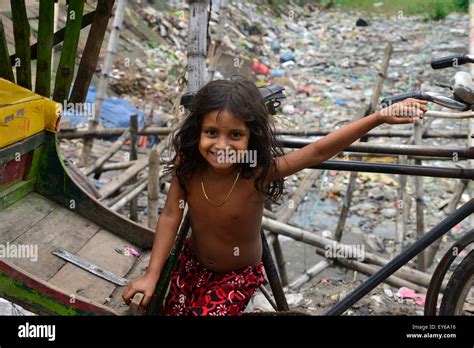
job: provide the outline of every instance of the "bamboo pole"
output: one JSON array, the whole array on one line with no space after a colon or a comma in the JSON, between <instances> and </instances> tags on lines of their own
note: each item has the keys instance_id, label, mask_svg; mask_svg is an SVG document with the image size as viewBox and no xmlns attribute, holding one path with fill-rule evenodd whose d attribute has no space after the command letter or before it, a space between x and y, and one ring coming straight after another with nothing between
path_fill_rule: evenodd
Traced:
<instances>
[{"instance_id":1,"label":"bamboo pole","mask_svg":"<svg viewBox=\"0 0 474 348\"><path fill-rule=\"evenodd\" d=\"M53 95L53 99L57 102L61 103L67 100L74 75L75 64L78 45L82 22L84 3L83 1L70 1L68 5L67 14L67 21L64 42L62 47L60 60L58 65Z\"/></svg>"},{"instance_id":2,"label":"bamboo pole","mask_svg":"<svg viewBox=\"0 0 474 348\"><path fill-rule=\"evenodd\" d=\"M371 114L376 110L382 89L389 65L389 63L393 49L392 45L389 43L384 50L383 61L380 68L377 81L374 87L370 103L368 107L363 107L359 113L358 118L362 118ZM337 226L335 232L335 240L340 242L342 235L349 212L352 199L352 194L355 187L358 172L351 172L350 175L348 184L344 198ZM367 137L363 137L360 142L367 142Z\"/></svg>"},{"instance_id":3,"label":"bamboo pole","mask_svg":"<svg viewBox=\"0 0 474 348\"><path fill-rule=\"evenodd\" d=\"M136 161L138 157L137 152L137 140L138 120L138 116L133 114L130 118L130 154L129 159L135 161ZM130 200L130 219L133 221L138 221L138 201L136 196ZM132 184L136 182L136 177L131 177L130 183Z\"/></svg>"},{"instance_id":4,"label":"bamboo pole","mask_svg":"<svg viewBox=\"0 0 474 348\"><path fill-rule=\"evenodd\" d=\"M264 216L262 219L262 227L275 233L281 234L302 242L318 247L324 250L328 248L336 248L343 251L346 254L354 254L354 247L318 236L312 232L286 224L284 224ZM405 273L408 272L411 274L411 282L424 286L428 286L430 279L425 273L413 270L407 266L403 266L400 270L397 271L396 275L401 278L405 278ZM371 253L364 251L364 261L376 264L381 264L385 265L388 261Z\"/></svg>"},{"instance_id":5,"label":"bamboo pole","mask_svg":"<svg viewBox=\"0 0 474 348\"><path fill-rule=\"evenodd\" d=\"M137 162L135 161L127 161L125 162L106 163L101 166L101 167L97 169L97 172L103 173L102 172L118 170L126 169L130 167Z\"/></svg>"},{"instance_id":6,"label":"bamboo pole","mask_svg":"<svg viewBox=\"0 0 474 348\"><path fill-rule=\"evenodd\" d=\"M54 26L54 2L47 0L40 0L39 9L38 39L37 43L40 48L37 55L37 66L36 75L35 92L48 98L51 96L51 61L53 44Z\"/></svg>"},{"instance_id":7,"label":"bamboo pole","mask_svg":"<svg viewBox=\"0 0 474 348\"><path fill-rule=\"evenodd\" d=\"M297 290L301 288L301 287L312 279L317 275L333 264L333 262L328 260L322 260L308 270L304 272L305 273L290 283L287 287L288 290Z\"/></svg>"},{"instance_id":8,"label":"bamboo pole","mask_svg":"<svg viewBox=\"0 0 474 348\"><path fill-rule=\"evenodd\" d=\"M113 205L109 208L112 210L117 211L124 207L127 203L131 202L134 199L147 187L148 183L149 182L145 181L144 182L135 187L131 192L126 195Z\"/></svg>"},{"instance_id":9,"label":"bamboo pole","mask_svg":"<svg viewBox=\"0 0 474 348\"><path fill-rule=\"evenodd\" d=\"M115 204L127 196L140 185L148 180L148 175L146 172L144 175L140 177L136 183L129 185L126 188L122 187L121 189L125 188L124 189L121 193L109 200L103 201L103 204L109 207L113 206ZM129 200L125 200L124 203L125 204L129 202Z\"/></svg>"},{"instance_id":10,"label":"bamboo pole","mask_svg":"<svg viewBox=\"0 0 474 348\"><path fill-rule=\"evenodd\" d=\"M75 103L83 103L86 99L90 83L97 66L99 56L103 40L106 32L109 19L111 16L113 7L115 0L98 0L93 20L81 59L73 88L71 94L70 102Z\"/></svg>"},{"instance_id":11,"label":"bamboo pole","mask_svg":"<svg viewBox=\"0 0 474 348\"><path fill-rule=\"evenodd\" d=\"M365 264L364 263L353 260L337 259L336 262L341 264L345 267L352 269L370 276L376 273L381 267L374 266ZM400 278L396 276L392 275L385 279L384 283L397 288L404 287L410 288L414 290L419 293L426 293L427 289L414 283L408 281Z\"/></svg>"},{"instance_id":12,"label":"bamboo pole","mask_svg":"<svg viewBox=\"0 0 474 348\"><path fill-rule=\"evenodd\" d=\"M137 174L148 166L148 157L144 157L137 160L135 164L125 170L122 174L117 177L113 178L109 183L102 188L100 190L102 196L102 200L106 199L119 189L122 185L129 181L131 178L136 176Z\"/></svg>"},{"instance_id":13,"label":"bamboo pole","mask_svg":"<svg viewBox=\"0 0 474 348\"><path fill-rule=\"evenodd\" d=\"M93 163L87 167L82 170L86 176L98 171L108 159L112 157L115 153L119 151L122 146L126 141L130 139L130 129L126 129L122 134L112 145L106 152ZM131 161L135 161L133 160L130 158Z\"/></svg>"},{"instance_id":14,"label":"bamboo pole","mask_svg":"<svg viewBox=\"0 0 474 348\"><path fill-rule=\"evenodd\" d=\"M16 72L16 82L17 84L30 90L32 89L31 78L31 64L30 41L30 27L27 16L25 0L10 0L12 14L13 28L14 33L16 58L15 62Z\"/></svg>"},{"instance_id":15,"label":"bamboo pole","mask_svg":"<svg viewBox=\"0 0 474 348\"><path fill-rule=\"evenodd\" d=\"M108 82L108 77L112 68L113 57L115 56L120 31L122 26L127 0L119 0L115 12L115 16L113 22L113 26L111 31L103 64L97 89L94 117L89 121L89 129L95 130L98 126L103 103L106 94ZM80 166L86 166L89 160L93 144L93 138L85 138L83 148L81 155L80 162Z\"/></svg>"},{"instance_id":16,"label":"bamboo pole","mask_svg":"<svg viewBox=\"0 0 474 348\"><path fill-rule=\"evenodd\" d=\"M189 0L189 28L187 48L188 72L188 91L197 91L206 83L207 79L206 69L207 47L207 26L208 18L209 0Z\"/></svg>"},{"instance_id":17,"label":"bamboo pole","mask_svg":"<svg viewBox=\"0 0 474 348\"><path fill-rule=\"evenodd\" d=\"M15 83L15 80L11 66L9 63L9 54L8 47L5 35L2 19L0 17L0 77L8 80Z\"/></svg>"},{"instance_id":18,"label":"bamboo pole","mask_svg":"<svg viewBox=\"0 0 474 348\"><path fill-rule=\"evenodd\" d=\"M58 134L58 139L77 139L89 137L94 138L98 138L114 136L119 136L129 128L112 128L110 129L104 129L72 130L61 130ZM140 135L169 135L171 132L171 128L165 127L147 127L139 130L138 133Z\"/></svg>"},{"instance_id":19,"label":"bamboo pole","mask_svg":"<svg viewBox=\"0 0 474 348\"><path fill-rule=\"evenodd\" d=\"M423 178L418 176L414 177L415 183L415 190L416 212L417 239L420 239L424 234L424 217L423 184ZM414 131L415 145L422 145L422 127L419 120L415 120ZM420 271L426 271L426 267L425 260L426 255L425 251L424 251L417 255L417 266ZM415 165L422 165L422 160L415 160Z\"/></svg>"},{"instance_id":20,"label":"bamboo pole","mask_svg":"<svg viewBox=\"0 0 474 348\"><path fill-rule=\"evenodd\" d=\"M155 146L150 152L149 161L149 168L148 191L148 205L147 203L148 210L147 219L148 227L152 229L156 227L158 219L159 192L160 190L160 180L159 176L160 168L160 156Z\"/></svg>"},{"instance_id":21,"label":"bamboo pole","mask_svg":"<svg viewBox=\"0 0 474 348\"><path fill-rule=\"evenodd\" d=\"M395 229L395 237L393 249L391 257L392 259L394 255L399 255L403 248L403 244L407 231L407 221L405 221L406 213L407 197L406 193L407 175L399 175L398 179L399 185L398 192L397 211ZM399 156L399 164L406 164L406 156Z\"/></svg>"}]
</instances>

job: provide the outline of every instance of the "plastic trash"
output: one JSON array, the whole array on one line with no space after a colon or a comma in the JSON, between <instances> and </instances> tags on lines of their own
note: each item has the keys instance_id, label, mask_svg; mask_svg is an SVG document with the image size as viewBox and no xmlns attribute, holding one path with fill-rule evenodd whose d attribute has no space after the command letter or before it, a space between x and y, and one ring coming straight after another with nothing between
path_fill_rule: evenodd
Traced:
<instances>
[{"instance_id":1,"label":"plastic trash","mask_svg":"<svg viewBox=\"0 0 474 348\"><path fill-rule=\"evenodd\" d=\"M279 53L281 48L281 45L279 40L275 39L276 40L273 40L271 44L271 48L274 53Z\"/></svg>"},{"instance_id":2,"label":"plastic trash","mask_svg":"<svg viewBox=\"0 0 474 348\"><path fill-rule=\"evenodd\" d=\"M253 65L252 66L252 70L255 74L260 75L267 75L269 72L269 67L264 64L257 61L254 61Z\"/></svg>"},{"instance_id":3,"label":"plastic trash","mask_svg":"<svg viewBox=\"0 0 474 348\"><path fill-rule=\"evenodd\" d=\"M280 58L280 63L283 63L292 60L294 61L294 55L292 51L286 51Z\"/></svg>"},{"instance_id":4,"label":"plastic trash","mask_svg":"<svg viewBox=\"0 0 474 348\"><path fill-rule=\"evenodd\" d=\"M426 295L416 293L416 291L412 289L405 287L403 287L398 290L396 296L402 299L408 298L409 299L414 299L416 304L420 305L421 306L425 304L425 301Z\"/></svg>"},{"instance_id":5,"label":"plastic trash","mask_svg":"<svg viewBox=\"0 0 474 348\"><path fill-rule=\"evenodd\" d=\"M287 74L285 70L279 69L271 69L270 71L270 75L273 77L279 77L286 76Z\"/></svg>"}]
</instances>

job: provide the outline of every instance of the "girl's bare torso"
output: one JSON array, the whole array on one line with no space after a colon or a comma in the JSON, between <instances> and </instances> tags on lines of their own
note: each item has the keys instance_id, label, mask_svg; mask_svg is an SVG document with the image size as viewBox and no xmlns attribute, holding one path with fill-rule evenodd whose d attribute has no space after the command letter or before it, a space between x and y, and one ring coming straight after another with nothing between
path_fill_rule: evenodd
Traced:
<instances>
[{"instance_id":1,"label":"girl's bare torso","mask_svg":"<svg viewBox=\"0 0 474 348\"><path fill-rule=\"evenodd\" d=\"M260 230L264 204L264 195L254 188L254 178L245 179L240 177L227 201L222 205L217 207L208 202L203 194L201 185L202 171L200 170L186 183L187 191L187 200L190 214L192 234L190 241L190 246L203 266L214 272L227 272L258 263L262 258L262 246ZM224 180L210 180L205 176L204 183L206 193L210 201L216 204L223 202L235 179L235 177Z\"/></svg>"}]
</instances>

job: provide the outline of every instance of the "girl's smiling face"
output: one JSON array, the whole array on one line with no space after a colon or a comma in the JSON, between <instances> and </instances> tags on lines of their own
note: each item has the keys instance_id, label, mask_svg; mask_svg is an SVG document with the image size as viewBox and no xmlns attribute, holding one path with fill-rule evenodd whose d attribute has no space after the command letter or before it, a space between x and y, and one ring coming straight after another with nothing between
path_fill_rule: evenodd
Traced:
<instances>
[{"instance_id":1,"label":"girl's smiling face","mask_svg":"<svg viewBox=\"0 0 474 348\"><path fill-rule=\"evenodd\" d=\"M202 156L207 162L212 169L224 173L233 171L235 164L227 161L222 161L222 156L225 152L233 151L238 152L247 150L250 136L250 132L244 121L241 120L226 110L218 110L205 114L203 118L199 143L199 151Z\"/></svg>"}]
</instances>

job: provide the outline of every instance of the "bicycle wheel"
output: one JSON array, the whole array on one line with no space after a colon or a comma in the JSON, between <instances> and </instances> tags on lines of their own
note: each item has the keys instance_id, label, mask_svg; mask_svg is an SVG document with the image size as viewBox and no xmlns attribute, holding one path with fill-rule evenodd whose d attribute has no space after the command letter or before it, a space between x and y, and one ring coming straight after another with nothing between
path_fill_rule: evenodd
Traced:
<instances>
[{"instance_id":1,"label":"bicycle wheel","mask_svg":"<svg viewBox=\"0 0 474 348\"><path fill-rule=\"evenodd\" d=\"M466 310L466 306L474 307L474 250L472 250L462 261L453 273L449 280L445 290L441 305L439 315L473 315L472 309Z\"/></svg>"}]
</instances>

